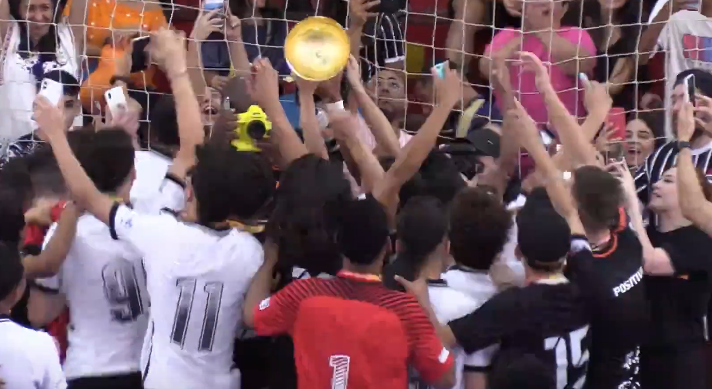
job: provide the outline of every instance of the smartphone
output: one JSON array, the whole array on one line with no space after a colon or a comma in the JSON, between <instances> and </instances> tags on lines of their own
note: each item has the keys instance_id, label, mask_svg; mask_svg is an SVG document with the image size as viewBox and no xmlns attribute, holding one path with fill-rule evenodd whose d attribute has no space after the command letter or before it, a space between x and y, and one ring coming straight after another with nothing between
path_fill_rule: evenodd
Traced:
<instances>
[{"instance_id":1,"label":"smartphone","mask_svg":"<svg viewBox=\"0 0 712 389\"><path fill-rule=\"evenodd\" d=\"M52 105L59 106L64 93L64 89L62 84L53 80L45 78L41 83L40 90L37 94L44 96Z\"/></svg>"},{"instance_id":2,"label":"smartphone","mask_svg":"<svg viewBox=\"0 0 712 389\"><path fill-rule=\"evenodd\" d=\"M122 87L115 87L105 92L105 99L109 110L112 116L115 117L120 114L122 110L126 109L127 105L127 101Z\"/></svg>"},{"instance_id":3,"label":"smartphone","mask_svg":"<svg viewBox=\"0 0 712 389\"><path fill-rule=\"evenodd\" d=\"M218 17L225 19L225 4L223 0L203 0L203 10L206 12L210 12L218 9Z\"/></svg>"},{"instance_id":4,"label":"smartphone","mask_svg":"<svg viewBox=\"0 0 712 389\"><path fill-rule=\"evenodd\" d=\"M443 79L445 76L445 69L446 63L444 62L438 64L433 67L436 71L439 78Z\"/></svg>"},{"instance_id":5,"label":"smartphone","mask_svg":"<svg viewBox=\"0 0 712 389\"><path fill-rule=\"evenodd\" d=\"M150 35L138 37L132 40L133 45L132 58L132 62L131 73L146 70L148 67L148 56L146 52L146 48L150 42Z\"/></svg>"},{"instance_id":6,"label":"smartphone","mask_svg":"<svg viewBox=\"0 0 712 389\"><path fill-rule=\"evenodd\" d=\"M542 142L543 143L545 147L549 147L554 142L555 136L549 131L544 129L539 131Z\"/></svg>"},{"instance_id":7,"label":"smartphone","mask_svg":"<svg viewBox=\"0 0 712 389\"><path fill-rule=\"evenodd\" d=\"M690 74L683 79L683 82L686 88L684 100L687 102L691 102L694 107L695 105L695 100L696 82L694 74Z\"/></svg>"},{"instance_id":8,"label":"smartphone","mask_svg":"<svg viewBox=\"0 0 712 389\"><path fill-rule=\"evenodd\" d=\"M624 108L618 107L612 107L609 112L606 121L611 124L614 129L613 135L608 137L609 140L622 141L625 137L626 123L625 112Z\"/></svg>"}]
</instances>

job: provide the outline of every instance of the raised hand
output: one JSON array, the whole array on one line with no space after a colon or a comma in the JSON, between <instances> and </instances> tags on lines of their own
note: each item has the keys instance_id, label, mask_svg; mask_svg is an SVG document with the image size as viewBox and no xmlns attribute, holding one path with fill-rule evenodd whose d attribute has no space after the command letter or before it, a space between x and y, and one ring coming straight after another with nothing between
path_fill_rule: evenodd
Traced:
<instances>
[{"instance_id":1,"label":"raised hand","mask_svg":"<svg viewBox=\"0 0 712 389\"><path fill-rule=\"evenodd\" d=\"M151 56L167 74L170 79L186 72L187 70L187 63L185 45L185 34L181 31L177 32L166 28L162 28L157 31L153 32L151 36L150 50Z\"/></svg>"},{"instance_id":2,"label":"raised hand","mask_svg":"<svg viewBox=\"0 0 712 389\"><path fill-rule=\"evenodd\" d=\"M522 16L523 2L522 0L503 0L503 6L504 4L506 10L510 15L515 16Z\"/></svg>"},{"instance_id":3,"label":"raised hand","mask_svg":"<svg viewBox=\"0 0 712 389\"><path fill-rule=\"evenodd\" d=\"M535 82L538 90L543 93L553 90L547 67L542 62L535 54L528 52L517 52L522 62L523 70L533 72L535 76Z\"/></svg>"},{"instance_id":4,"label":"raised hand","mask_svg":"<svg viewBox=\"0 0 712 389\"><path fill-rule=\"evenodd\" d=\"M242 40L241 27L241 20L230 12L228 6L228 12L227 16L225 20L225 35L228 40L232 42L237 42Z\"/></svg>"},{"instance_id":5,"label":"raised hand","mask_svg":"<svg viewBox=\"0 0 712 389\"><path fill-rule=\"evenodd\" d=\"M308 95L314 95L318 86L319 86L319 82L315 81L306 80L296 75L295 74L294 78L300 93L304 93Z\"/></svg>"},{"instance_id":6,"label":"raised hand","mask_svg":"<svg viewBox=\"0 0 712 389\"><path fill-rule=\"evenodd\" d=\"M279 104L279 87L278 72L272 66L268 58L258 58L253 65L253 77L245 79L248 92L252 99L264 109L273 104Z\"/></svg>"},{"instance_id":7,"label":"raised hand","mask_svg":"<svg viewBox=\"0 0 712 389\"><path fill-rule=\"evenodd\" d=\"M518 100L514 98L514 108L507 111L505 120L508 120L512 122L511 128L518 133L518 137L521 142L523 147L528 150L542 143L539 132L534 121L526 111Z\"/></svg>"},{"instance_id":8,"label":"raised hand","mask_svg":"<svg viewBox=\"0 0 712 389\"><path fill-rule=\"evenodd\" d=\"M379 14L376 12L370 12L371 9L382 2L379 0L374 1L362 0L349 0L349 17L352 23L360 25L364 25L370 17L375 17Z\"/></svg>"},{"instance_id":9,"label":"raised hand","mask_svg":"<svg viewBox=\"0 0 712 389\"><path fill-rule=\"evenodd\" d=\"M35 200L30 209L24 213L25 223L32 224L43 227L49 227L52 223L52 219L51 215L53 207L59 202L57 199L45 198L40 198Z\"/></svg>"},{"instance_id":10,"label":"raised hand","mask_svg":"<svg viewBox=\"0 0 712 389\"><path fill-rule=\"evenodd\" d=\"M356 135L355 130L360 124L357 117L349 112L344 110L331 107L327 107L327 113L329 120L329 128L333 131L333 135L336 140L345 141Z\"/></svg>"},{"instance_id":11,"label":"raised hand","mask_svg":"<svg viewBox=\"0 0 712 389\"><path fill-rule=\"evenodd\" d=\"M209 35L214 32L221 32L223 25L223 20L218 15L219 10L216 9L206 13L202 11L196 20L190 37L195 40L202 41L208 38Z\"/></svg>"},{"instance_id":12,"label":"raised hand","mask_svg":"<svg viewBox=\"0 0 712 389\"><path fill-rule=\"evenodd\" d=\"M696 121L700 119L695 117L694 113L696 108L689 102L684 102L677 115L677 136L678 140L683 141L690 141L694 133Z\"/></svg>"},{"instance_id":13,"label":"raised hand","mask_svg":"<svg viewBox=\"0 0 712 389\"><path fill-rule=\"evenodd\" d=\"M437 71L434 67L431 71L434 81L434 86L438 104L445 106L453 107L461 100L462 90L462 81L459 75L455 70L451 69L447 66L444 67L444 78L440 78Z\"/></svg>"},{"instance_id":14,"label":"raised hand","mask_svg":"<svg viewBox=\"0 0 712 389\"><path fill-rule=\"evenodd\" d=\"M598 83L597 81L587 81L584 86L585 93L584 96L584 106L589 113L595 110L598 110L607 112L611 109L613 102L612 98L608 92L605 84Z\"/></svg>"},{"instance_id":15,"label":"raised hand","mask_svg":"<svg viewBox=\"0 0 712 389\"><path fill-rule=\"evenodd\" d=\"M138 130L140 126L139 119L139 115L140 111L133 106L129 105L122 108L113 116L110 111L107 114L107 127L121 128L129 134L133 140L138 138Z\"/></svg>"},{"instance_id":16,"label":"raised hand","mask_svg":"<svg viewBox=\"0 0 712 389\"><path fill-rule=\"evenodd\" d=\"M361 77L361 71L359 61L351 54L347 63L346 69L346 73L347 79L352 89L356 91L361 91L365 90Z\"/></svg>"},{"instance_id":17,"label":"raised hand","mask_svg":"<svg viewBox=\"0 0 712 389\"><path fill-rule=\"evenodd\" d=\"M701 128L703 128L708 135L712 135L712 99L703 95L699 94L695 96L695 99L697 106L693 107L695 119L695 123Z\"/></svg>"},{"instance_id":18,"label":"raised hand","mask_svg":"<svg viewBox=\"0 0 712 389\"><path fill-rule=\"evenodd\" d=\"M40 132L41 131L49 138L56 136L65 136L65 130L63 126L64 120L63 110L54 105L42 95L37 95L34 104L34 119L38 124Z\"/></svg>"}]
</instances>

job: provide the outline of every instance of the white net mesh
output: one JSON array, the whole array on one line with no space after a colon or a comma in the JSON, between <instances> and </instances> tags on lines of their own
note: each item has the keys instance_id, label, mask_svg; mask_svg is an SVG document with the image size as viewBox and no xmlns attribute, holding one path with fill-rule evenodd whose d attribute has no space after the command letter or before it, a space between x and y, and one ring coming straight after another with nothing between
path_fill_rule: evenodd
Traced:
<instances>
[{"instance_id":1,"label":"white net mesh","mask_svg":"<svg viewBox=\"0 0 712 389\"><path fill-rule=\"evenodd\" d=\"M641 115L642 120L628 126L630 141L645 149L630 158L644 157L649 143L670 134L670 115L656 116L642 112L661 110L670 106L670 95L677 72L693 68L709 69L712 22L698 11L703 3L665 5L665 1L627 0L518 1L450 0L409 0L406 6L391 15L372 17L364 29L363 65L365 78L371 76L371 86L380 106L401 109L402 129L416 130L435 99L427 81L429 67L447 58L456 62L468 81L463 83L463 108L473 99L484 102L473 116L484 122L501 120L501 112L488 75L481 71L483 62L522 35L521 43L513 45L510 51L532 51L552 66L552 80L562 99L572 113L584 118L583 94L577 74L584 71L590 78L608 85L616 107L623 108L629 118ZM57 68L76 74L81 86L82 115L89 116L104 105L102 96L122 59L111 45L165 25L190 32L201 8L200 0L154 2L103 0L87 0L86 6L49 0L3 0L2 21L6 30L2 53L3 66L0 102L2 153L7 155L10 142L31 132L31 102L43 72ZM305 17L318 14L331 17L348 27L355 15L346 0L232 0L231 9L243 19L242 35L248 57L265 56L276 62L283 58L282 46L289 27ZM216 42L202 42L202 63L208 85L221 85L222 77L230 77L235 59L226 46L225 37L209 37ZM131 73L131 84L145 111L143 120L147 123L160 96L171 91L155 67ZM547 115L530 74L525 73L516 61L510 61L513 88L531 115L545 128L549 128ZM284 82L283 104L290 120L298 127L298 109L291 84ZM405 73L402 84L388 86L388 77L383 76L386 68L395 68ZM42 30L51 26L55 32L53 44L35 43ZM241 89L224 89L224 95L240 97ZM64 4L66 17L51 18ZM160 124L153 122L148 130L147 141ZM87 27L86 34L78 35L76 27ZM668 23L671 13L680 9L694 10L678 12ZM505 8L521 13L521 17L511 15ZM659 49L659 53L649 62L650 54ZM54 52L40 52L46 47L53 48ZM555 34L546 33L551 25ZM491 50L484 50L493 41ZM28 144L37 141L29 137Z\"/></svg>"}]
</instances>

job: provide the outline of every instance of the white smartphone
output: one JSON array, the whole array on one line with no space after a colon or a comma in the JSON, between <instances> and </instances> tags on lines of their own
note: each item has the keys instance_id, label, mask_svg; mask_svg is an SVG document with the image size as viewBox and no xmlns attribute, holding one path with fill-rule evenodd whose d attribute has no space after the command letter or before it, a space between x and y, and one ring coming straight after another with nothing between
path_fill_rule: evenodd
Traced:
<instances>
[{"instance_id":1,"label":"white smartphone","mask_svg":"<svg viewBox=\"0 0 712 389\"><path fill-rule=\"evenodd\" d=\"M114 116L118 115L122 110L126 109L127 105L127 101L122 87L115 87L105 92L105 99L110 113Z\"/></svg>"},{"instance_id":2,"label":"white smartphone","mask_svg":"<svg viewBox=\"0 0 712 389\"><path fill-rule=\"evenodd\" d=\"M684 101L687 102L692 102L694 106L695 100L696 80L694 74L690 74L683 79L683 82L685 86L685 90Z\"/></svg>"},{"instance_id":3,"label":"white smartphone","mask_svg":"<svg viewBox=\"0 0 712 389\"><path fill-rule=\"evenodd\" d=\"M218 17L225 18L225 4L224 0L204 0L203 3L203 8L205 12L210 12L216 10L218 10Z\"/></svg>"},{"instance_id":4,"label":"white smartphone","mask_svg":"<svg viewBox=\"0 0 712 389\"><path fill-rule=\"evenodd\" d=\"M44 97L52 104L56 106L59 106L64 93L63 85L60 83L50 79L43 79L41 83L40 90L38 94Z\"/></svg>"}]
</instances>

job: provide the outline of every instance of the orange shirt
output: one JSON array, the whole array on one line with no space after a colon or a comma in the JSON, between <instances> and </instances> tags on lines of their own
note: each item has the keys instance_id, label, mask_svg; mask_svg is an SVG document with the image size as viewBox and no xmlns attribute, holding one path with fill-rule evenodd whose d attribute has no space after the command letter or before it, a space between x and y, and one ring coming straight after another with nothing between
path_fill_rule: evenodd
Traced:
<instances>
[{"instance_id":1,"label":"orange shirt","mask_svg":"<svg viewBox=\"0 0 712 389\"><path fill-rule=\"evenodd\" d=\"M102 47L98 65L96 69L83 83L80 94L81 101L85 109L92 109L96 100L103 106L104 102L103 93L110 88L110 80L115 74L115 57L122 55L122 50L114 48L110 45L105 45L113 33L122 33L135 34L141 31L153 31L168 25L161 7L141 10L113 0L89 0L87 15L87 44L97 47ZM131 74L131 78L137 87L142 87L148 85L153 86L153 79L157 69L151 65L147 70ZM68 0L66 10L70 9L72 0Z\"/></svg>"},{"instance_id":2,"label":"orange shirt","mask_svg":"<svg viewBox=\"0 0 712 389\"><path fill-rule=\"evenodd\" d=\"M106 43L107 38L111 37L111 31L119 32L123 31L128 32L149 31L153 31L168 25L161 6L157 7L152 6L142 12L139 8L132 7L114 0L89 0L87 11L87 44L100 47ZM72 0L68 0L65 9L66 16L71 8Z\"/></svg>"}]
</instances>

